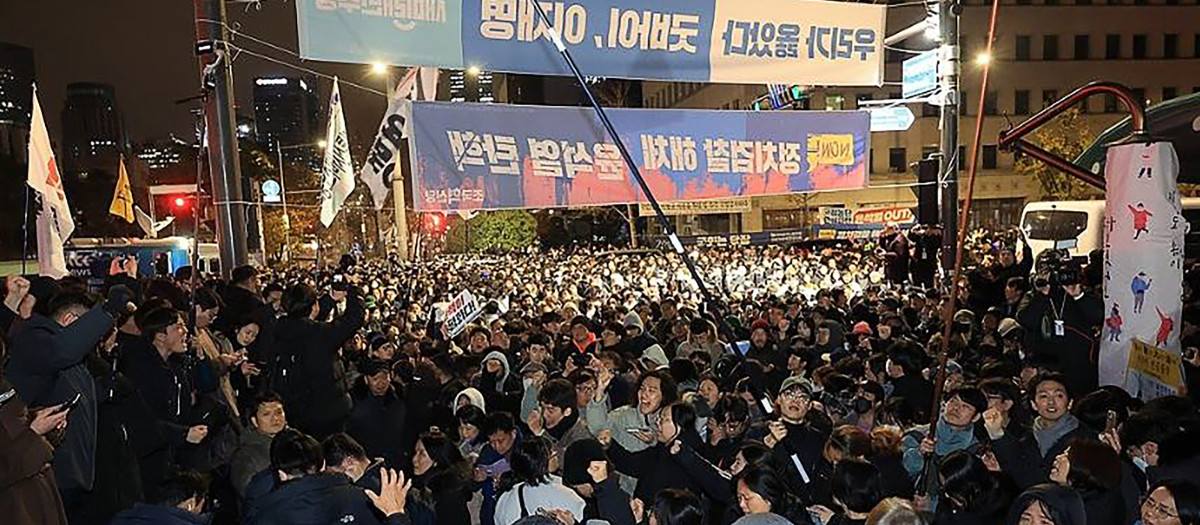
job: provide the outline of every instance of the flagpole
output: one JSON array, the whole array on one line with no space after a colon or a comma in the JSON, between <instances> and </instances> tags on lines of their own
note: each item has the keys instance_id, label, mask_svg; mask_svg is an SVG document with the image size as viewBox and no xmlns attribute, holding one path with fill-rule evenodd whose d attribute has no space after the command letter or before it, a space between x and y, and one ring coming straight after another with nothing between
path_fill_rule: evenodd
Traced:
<instances>
[{"instance_id":1,"label":"flagpole","mask_svg":"<svg viewBox=\"0 0 1200 525\"><path fill-rule=\"evenodd\" d=\"M23 222L23 246L21 266L22 266L22 275L27 273L26 269L28 244L28 219L30 187L25 183L24 213Z\"/></svg>"}]
</instances>

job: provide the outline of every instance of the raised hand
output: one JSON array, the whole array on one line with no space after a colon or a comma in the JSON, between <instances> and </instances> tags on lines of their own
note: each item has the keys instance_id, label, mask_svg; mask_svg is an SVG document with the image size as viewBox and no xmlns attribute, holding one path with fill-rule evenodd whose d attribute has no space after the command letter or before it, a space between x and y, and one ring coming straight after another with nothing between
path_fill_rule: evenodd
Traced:
<instances>
[{"instance_id":1,"label":"raised hand","mask_svg":"<svg viewBox=\"0 0 1200 525\"><path fill-rule=\"evenodd\" d=\"M389 516L403 513L405 508L408 493L411 488L411 480L406 480L403 472L385 468L381 470L381 488L379 493L369 490L364 491L367 497L384 515Z\"/></svg>"}]
</instances>

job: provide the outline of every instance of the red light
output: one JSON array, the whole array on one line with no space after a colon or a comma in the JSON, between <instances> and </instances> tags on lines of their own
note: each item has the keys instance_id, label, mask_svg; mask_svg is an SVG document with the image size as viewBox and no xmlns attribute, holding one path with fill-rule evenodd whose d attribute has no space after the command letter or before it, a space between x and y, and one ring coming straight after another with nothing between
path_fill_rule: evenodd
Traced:
<instances>
[{"instance_id":1,"label":"red light","mask_svg":"<svg viewBox=\"0 0 1200 525\"><path fill-rule=\"evenodd\" d=\"M176 207L184 207L186 204L186 199L182 197L176 197L173 202Z\"/></svg>"}]
</instances>

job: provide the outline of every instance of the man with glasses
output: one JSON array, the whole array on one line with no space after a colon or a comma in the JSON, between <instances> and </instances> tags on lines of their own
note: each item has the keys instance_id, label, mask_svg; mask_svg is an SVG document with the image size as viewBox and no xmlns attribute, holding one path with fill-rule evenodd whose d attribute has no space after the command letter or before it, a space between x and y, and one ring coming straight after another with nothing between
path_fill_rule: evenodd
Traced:
<instances>
[{"instance_id":1,"label":"man with glasses","mask_svg":"<svg viewBox=\"0 0 1200 525\"><path fill-rule=\"evenodd\" d=\"M776 412L778 419L767 424L770 432L765 438L765 442L772 447L778 465L790 465L795 468L786 469L793 486L801 487L808 484L811 476L815 471L831 429L810 422L807 417L812 405L811 397L814 388L808 380L798 376L792 376L783 381L776 400Z\"/></svg>"}]
</instances>

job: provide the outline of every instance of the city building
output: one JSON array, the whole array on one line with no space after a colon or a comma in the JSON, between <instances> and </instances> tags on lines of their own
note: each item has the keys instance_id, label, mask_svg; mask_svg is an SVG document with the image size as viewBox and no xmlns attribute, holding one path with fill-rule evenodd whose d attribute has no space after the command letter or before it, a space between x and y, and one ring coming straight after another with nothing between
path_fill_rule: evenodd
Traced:
<instances>
[{"instance_id":1,"label":"city building","mask_svg":"<svg viewBox=\"0 0 1200 525\"><path fill-rule=\"evenodd\" d=\"M68 84L64 107L61 114L62 130L62 153L61 167L68 176L67 181L73 176L87 179L89 171L100 170L115 172L120 157L128 151L128 141L114 87L108 84L85 82Z\"/></svg>"},{"instance_id":2,"label":"city building","mask_svg":"<svg viewBox=\"0 0 1200 525\"><path fill-rule=\"evenodd\" d=\"M451 70L444 76L449 89L449 100L453 102L496 102L496 84L499 79L494 76L492 72L481 70L477 67L470 67L465 70Z\"/></svg>"},{"instance_id":3,"label":"city building","mask_svg":"<svg viewBox=\"0 0 1200 525\"><path fill-rule=\"evenodd\" d=\"M984 49L991 3L984 0L964 0L960 26L962 66L959 130L960 195L964 193L967 156L977 118L984 118L972 217L973 225L1015 225L1025 202L1045 197L1037 181L1014 173L1014 156L998 149L998 135L1069 92L1094 80L1109 80L1128 85L1147 106L1200 90L1200 31L1196 27L1197 0L1002 0L1000 23L991 58L989 89L980 108L981 67L978 60ZM918 118L907 132L871 133L869 188L861 190L754 198L748 211L730 214L679 216L677 226L682 234L744 232L805 227L818 221L821 207L848 207L861 217L874 218L897 215L876 212L916 207L914 163L939 151L938 107L915 103L907 105ZM865 108L864 100L901 99L901 62L917 51L932 49L938 44L924 35L917 35L888 50L884 87L805 88L809 96L803 110L851 110ZM643 102L646 107L671 108L748 109L753 101L767 93L766 86L644 82ZM1092 137L1128 115L1114 97L1094 97L1078 107ZM888 34L892 34L927 16L923 6L906 4L888 9Z\"/></svg>"},{"instance_id":4,"label":"city building","mask_svg":"<svg viewBox=\"0 0 1200 525\"><path fill-rule=\"evenodd\" d=\"M134 154L145 167L148 185L168 184L179 184L194 183L196 176L196 149L195 145L177 137L173 136L165 139L148 141L134 147Z\"/></svg>"},{"instance_id":5,"label":"city building","mask_svg":"<svg viewBox=\"0 0 1200 525\"><path fill-rule=\"evenodd\" d=\"M24 203L27 156L27 147L32 111L32 91L35 72L34 55L32 49L13 44L0 42L0 210L21 210ZM10 220L0 221L0 260L20 258L22 242L22 222L19 213L9 213Z\"/></svg>"},{"instance_id":6,"label":"city building","mask_svg":"<svg viewBox=\"0 0 1200 525\"><path fill-rule=\"evenodd\" d=\"M322 108L315 79L308 78L276 76L272 77L259 77L254 80L253 96L254 114L254 138L265 149L274 151L277 145L284 145L284 155L288 160L307 163L318 170L321 160L320 151L316 144L323 139L326 131L323 125ZM239 127L239 137L250 132Z\"/></svg>"}]
</instances>

